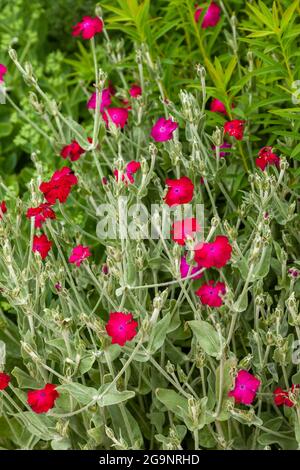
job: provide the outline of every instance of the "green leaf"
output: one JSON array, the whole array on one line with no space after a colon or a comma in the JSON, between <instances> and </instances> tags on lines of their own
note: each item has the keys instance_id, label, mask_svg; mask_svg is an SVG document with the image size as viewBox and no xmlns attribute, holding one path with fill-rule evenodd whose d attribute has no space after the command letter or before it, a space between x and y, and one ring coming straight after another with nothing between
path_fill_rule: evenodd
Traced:
<instances>
[{"instance_id":1,"label":"green leaf","mask_svg":"<svg viewBox=\"0 0 300 470\"><path fill-rule=\"evenodd\" d=\"M78 383L72 383L68 384L65 384L57 387L57 391L60 393L66 393L70 395L82 405L86 405L90 402L91 402L97 397L98 393L99 392L95 389Z\"/></svg>"},{"instance_id":2,"label":"green leaf","mask_svg":"<svg viewBox=\"0 0 300 470\"><path fill-rule=\"evenodd\" d=\"M11 133L13 129L13 125L10 123L0 123L0 137L5 137L11 134Z\"/></svg>"},{"instance_id":3,"label":"green leaf","mask_svg":"<svg viewBox=\"0 0 300 470\"><path fill-rule=\"evenodd\" d=\"M183 397L173 390L160 388L156 390L156 396L159 401L164 404L167 409L173 412L176 416L185 417L188 411L188 404L187 399Z\"/></svg>"},{"instance_id":4,"label":"green leaf","mask_svg":"<svg viewBox=\"0 0 300 470\"><path fill-rule=\"evenodd\" d=\"M40 388L40 383L35 380L35 379L19 368L15 367L12 371L11 374L16 378L18 385L19 388L32 389L36 389Z\"/></svg>"},{"instance_id":5,"label":"green leaf","mask_svg":"<svg viewBox=\"0 0 300 470\"><path fill-rule=\"evenodd\" d=\"M109 406L121 403L130 399L134 397L135 396L135 392L126 390L120 392L115 388L111 388L106 394L105 391L110 385L111 384L104 384L99 390L99 394L101 395L104 393L103 397L97 400L98 405L101 407Z\"/></svg>"},{"instance_id":6,"label":"green leaf","mask_svg":"<svg viewBox=\"0 0 300 470\"><path fill-rule=\"evenodd\" d=\"M171 317L170 313L167 313L161 320L156 323L152 329L149 340L149 346L148 348L150 353L153 354L158 350L159 350L164 343L169 327L171 319Z\"/></svg>"},{"instance_id":7,"label":"green leaf","mask_svg":"<svg viewBox=\"0 0 300 470\"><path fill-rule=\"evenodd\" d=\"M221 353L222 343L223 345L225 341L223 337L219 335L212 325L204 321L200 320L195 320L187 322L189 325L193 332L198 342L201 347L208 355L216 357Z\"/></svg>"},{"instance_id":8,"label":"green leaf","mask_svg":"<svg viewBox=\"0 0 300 470\"><path fill-rule=\"evenodd\" d=\"M299 5L299 0L294 0L294 2L285 10L281 20L280 27L283 31L286 29L290 22L293 16L296 9Z\"/></svg>"}]
</instances>

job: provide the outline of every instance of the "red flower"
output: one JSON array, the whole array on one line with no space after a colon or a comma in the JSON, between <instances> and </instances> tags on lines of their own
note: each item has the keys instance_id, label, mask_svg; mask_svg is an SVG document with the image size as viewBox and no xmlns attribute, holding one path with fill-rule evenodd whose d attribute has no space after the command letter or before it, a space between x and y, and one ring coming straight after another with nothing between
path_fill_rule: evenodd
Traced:
<instances>
[{"instance_id":1,"label":"red flower","mask_svg":"<svg viewBox=\"0 0 300 470\"><path fill-rule=\"evenodd\" d=\"M41 228L46 219L55 219L56 217L55 212L53 211L48 203L43 203L38 206L38 207L34 208L30 208L27 210L26 217L29 218L34 217L35 219L35 228Z\"/></svg>"},{"instance_id":2,"label":"red flower","mask_svg":"<svg viewBox=\"0 0 300 470\"><path fill-rule=\"evenodd\" d=\"M69 258L69 262L75 264L79 267L84 260L85 259L90 256L91 256L91 253L88 247L82 245L78 245L72 249L72 252Z\"/></svg>"},{"instance_id":3,"label":"red flower","mask_svg":"<svg viewBox=\"0 0 300 470\"><path fill-rule=\"evenodd\" d=\"M171 140L173 137L173 132L178 128L178 124L170 119L166 120L165 118L159 118L158 120L152 128L151 133L151 137L157 142L161 142Z\"/></svg>"},{"instance_id":4,"label":"red flower","mask_svg":"<svg viewBox=\"0 0 300 470\"><path fill-rule=\"evenodd\" d=\"M215 2L211 2L211 3L207 9L206 13L204 15L203 20L201 26L202 29L205 29L209 27L213 27L217 25L220 20L221 9L220 8ZM197 23L198 22L200 18L203 8L199 8L195 11L194 18ZM198 7L198 5L195 6Z\"/></svg>"},{"instance_id":5,"label":"red flower","mask_svg":"<svg viewBox=\"0 0 300 470\"><path fill-rule=\"evenodd\" d=\"M71 161L75 161L79 159L82 154L86 152L85 151L79 144L76 140L73 140L70 144L63 147L60 153L61 156L65 159L69 157Z\"/></svg>"},{"instance_id":6,"label":"red flower","mask_svg":"<svg viewBox=\"0 0 300 470\"><path fill-rule=\"evenodd\" d=\"M131 341L137 334L136 329L138 326L138 322L134 321L131 313L127 314L120 312L111 312L109 318L109 320L106 325L106 330L108 334L112 339L112 344L118 344L123 347L127 341Z\"/></svg>"},{"instance_id":7,"label":"red flower","mask_svg":"<svg viewBox=\"0 0 300 470\"><path fill-rule=\"evenodd\" d=\"M217 236L214 242L209 242L196 245L195 250L195 261L202 266L206 268L214 267L221 268L227 264L231 257L232 248L226 236Z\"/></svg>"},{"instance_id":8,"label":"red flower","mask_svg":"<svg viewBox=\"0 0 300 470\"><path fill-rule=\"evenodd\" d=\"M55 406L55 400L59 397L59 393L56 390L56 385L51 384L47 383L43 389L28 391L27 396L27 402L34 412L39 414L47 412Z\"/></svg>"},{"instance_id":9,"label":"red flower","mask_svg":"<svg viewBox=\"0 0 300 470\"><path fill-rule=\"evenodd\" d=\"M2 372L0 372L0 390L4 390L8 385L10 381L10 376Z\"/></svg>"},{"instance_id":10,"label":"red flower","mask_svg":"<svg viewBox=\"0 0 300 470\"><path fill-rule=\"evenodd\" d=\"M243 136L245 121L243 120L239 120L235 120L229 121L224 124L224 129L226 134L227 133L231 136L235 137L238 140L242 140Z\"/></svg>"},{"instance_id":11,"label":"red flower","mask_svg":"<svg viewBox=\"0 0 300 470\"><path fill-rule=\"evenodd\" d=\"M73 174L75 173L68 167L64 167L60 170L57 170L53 175L50 181L41 183L39 189L44 195L48 203L52 205L56 203L57 198L61 203L65 202L70 192L72 186L78 183L77 177Z\"/></svg>"},{"instance_id":12,"label":"red flower","mask_svg":"<svg viewBox=\"0 0 300 470\"><path fill-rule=\"evenodd\" d=\"M6 203L5 201L2 201L0 205L0 220L2 219L2 215L7 212L7 208Z\"/></svg>"},{"instance_id":13,"label":"red flower","mask_svg":"<svg viewBox=\"0 0 300 470\"><path fill-rule=\"evenodd\" d=\"M277 387L273 392L274 396L274 403L278 406L284 405L288 407L293 407L296 403L290 399L290 394L294 393L296 389L300 388L300 385L295 385L293 384L291 388L287 391L284 391L281 387Z\"/></svg>"},{"instance_id":14,"label":"red flower","mask_svg":"<svg viewBox=\"0 0 300 470\"><path fill-rule=\"evenodd\" d=\"M167 205L172 206L188 203L192 200L194 191L194 185L188 177L184 176L180 178L172 180L167 178L166 183L169 189L164 199Z\"/></svg>"},{"instance_id":15,"label":"red flower","mask_svg":"<svg viewBox=\"0 0 300 470\"><path fill-rule=\"evenodd\" d=\"M130 96L134 98L139 97L137 96L141 96L142 92L142 90L140 86L135 84L133 85L132 85L129 91Z\"/></svg>"},{"instance_id":16,"label":"red flower","mask_svg":"<svg viewBox=\"0 0 300 470\"><path fill-rule=\"evenodd\" d=\"M193 277L193 279L198 279L202 277L203 275L202 268L201 266L195 266L191 268L187 261L185 256L181 256L180 268L181 278L185 278L189 276Z\"/></svg>"},{"instance_id":17,"label":"red flower","mask_svg":"<svg viewBox=\"0 0 300 470\"><path fill-rule=\"evenodd\" d=\"M43 234L39 236L35 235L33 240L33 244L32 251L35 252L39 252L41 256L42 260L46 258L52 246L52 241L48 240L47 235Z\"/></svg>"},{"instance_id":18,"label":"red flower","mask_svg":"<svg viewBox=\"0 0 300 470\"><path fill-rule=\"evenodd\" d=\"M259 156L256 160L255 162L257 167L258 167L263 171L264 171L267 165L274 165L278 167L279 167L280 159L277 155L272 152L272 147L270 146L265 146L260 150L258 154Z\"/></svg>"},{"instance_id":19,"label":"red flower","mask_svg":"<svg viewBox=\"0 0 300 470\"><path fill-rule=\"evenodd\" d=\"M224 103L223 103L217 99L214 98L211 102L210 107L210 111L214 112L218 112L223 114L226 115L227 115L227 111L225 106Z\"/></svg>"},{"instance_id":20,"label":"red flower","mask_svg":"<svg viewBox=\"0 0 300 470\"><path fill-rule=\"evenodd\" d=\"M100 103L99 104L101 114L111 103L111 97L112 93L111 88L107 88L102 90ZM96 107L96 101L97 97L95 91L91 96L87 104L87 108L90 109L95 109Z\"/></svg>"},{"instance_id":21,"label":"red flower","mask_svg":"<svg viewBox=\"0 0 300 470\"><path fill-rule=\"evenodd\" d=\"M235 385L234 389L229 392L228 395L230 397L234 397L237 404L241 403L246 405L250 405L254 400L256 396L257 391L261 384L261 381L251 374L245 370L240 370L235 380Z\"/></svg>"},{"instance_id":22,"label":"red flower","mask_svg":"<svg viewBox=\"0 0 300 470\"><path fill-rule=\"evenodd\" d=\"M83 39L90 39L94 37L97 33L101 33L103 29L103 22L100 18L96 17L94 18L87 16L82 17L82 21L77 23L73 28L72 34L73 36L77 36L81 35Z\"/></svg>"},{"instance_id":23,"label":"red flower","mask_svg":"<svg viewBox=\"0 0 300 470\"><path fill-rule=\"evenodd\" d=\"M193 234L200 231L201 228L196 218L187 218L187 219L176 221L173 223L171 231L173 240L180 245L184 246L186 241L186 239L189 235L191 238Z\"/></svg>"},{"instance_id":24,"label":"red flower","mask_svg":"<svg viewBox=\"0 0 300 470\"><path fill-rule=\"evenodd\" d=\"M102 114L102 116L107 126L108 126L109 120L109 119L118 127L124 128L127 122L128 118L128 109L123 108L119 108L115 107L117 108L109 108L105 111ZM109 117L108 119L108 117L106 113L108 113Z\"/></svg>"},{"instance_id":25,"label":"red flower","mask_svg":"<svg viewBox=\"0 0 300 470\"><path fill-rule=\"evenodd\" d=\"M200 298L202 305L207 305L211 307L220 307L223 303L222 299L220 296L220 294L224 295L226 292L225 284L220 282L215 283L213 280L210 280L208 284L203 285L194 293Z\"/></svg>"},{"instance_id":26,"label":"red flower","mask_svg":"<svg viewBox=\"0 0 300 470\"><path fill-rule=\"evenodd\" d=\"M4 77L3 79L4 76L7 72L7 67L3 64L0 63L0 83L4 81Z\"/></svg>"},{"instance_id":27,"label":"red flower","mask_svg":"<svg viewBox=\"0 0 300 470\"><path fill-rule=\"evenodd\" d=\"M126 167L126 178L132 185L134 182L134 176L133 176L139 169L140 171L141 166L140 162L134 161L132 161L128 163ZM119 180L124 181L125 179L125 175L121 173L117 170L114 170L114 175L117 181ZM126 183L128 182L126 181L125 181Z\"/></svg>"}]
</instances>

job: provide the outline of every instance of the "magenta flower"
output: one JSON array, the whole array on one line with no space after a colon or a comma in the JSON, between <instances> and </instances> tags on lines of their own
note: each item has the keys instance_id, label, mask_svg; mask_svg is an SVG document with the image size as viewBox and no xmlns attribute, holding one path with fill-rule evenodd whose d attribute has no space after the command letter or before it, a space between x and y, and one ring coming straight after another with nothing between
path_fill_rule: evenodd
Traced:
<instances>
[{"instance_id":1,"label":"magenta flower","mask_svg":"<svg viewBox=\"0 0 300 470\"><path fill-rule=\"evenodd\" d=\"M109 318L109 320L106 325L106 330L108 334L112 339L112 344L118 344L123 347L127 341L131 341L137 334L136 329L138 327L138 323L133 320L133 316L131 313L127 314L120 312L111 312Z\"/></svg>"},{"instance_id":2,"label":"magenta flower","mask_svg":"<svg viewBox=\"0 0 300 470\"><path fill-rule=\"evenodd\" d=\"M250 405L254 400L256 396L257 391L261 384L260 380L245 370L240 370L235 380L235 385L234 389L229 392L228 395L230 397L234 397L235 401L237 404L241 403L246 405Z\"/></svg>"},{"instance_id":3,"label":"magenta flower","mask_svg":"<svg viewBox=\"0 0 300 470\"><path fill-rule=\"evenodd\" d=\"M89 16L83 16L82 21L77 23L73 28L72 35L75 36L79 36L81 35L83 39L90 39L94 37L97 33L101 33L103 29L103 21L99 18L97 17L93 18Z\"/></svg>"},{"instance_id":4,"label":"magenta flower","mask_svg":"<svg viewBox=\"0 0 300 470\"><path fill-rule=\"evenodd\" d=\"M226 236L217 236L214 242L207 242L198 244L195 248L195 261L203 267L208 268L215 267L219 269L226 265L231 258L232 248Z\"/></svg>"},{"instance_id":5,"label":"magenta flower","mask_svg":"<svg viewBox=\"0 0 300 470\"><path fill-rule=\"evenodd\" d=\"M227 111L225 106L224 103L219 100L214 98L211 102L210 105L210 111L215 112L221 113L222 114L227 115Z\"/></svg>"},{"instance_id":6,"label":"magenta flower","mask_svg":"<svg viewBox=\"0 0 300 470\"><path fill-rule=\"evenodd\" d=\"M184 278L188 277L193 275L193 279L198 279L202 277L203 275L203 273L198 272L202 269L201 266L195 266L190 269L190 265L188 263L186 259L186 256L182 256L181 259L180 265L180 269L181 277Z\"/></svg>"},{"instance_id":7,"label":"magenta flower","mask_svg":"<svg viewBox=\"0 0 300 470\"><path fill-rule=\"evenodd\" d=\"M202 29L205 29L209 27L213 27L217 25L220 20L221 9L215 2L211 2L204 15L203 20L201 26ZM203 8L200 7L195 11L194 18L196 22L198 22L200 18Z\"/></svg>"},{"instance_id":8,"label":"magenta flower","mask_svg":"<svg viewBox=\"0 0 300 470\"><path fill-rule=\"evenodd\" d=\"M133 175L139 170L140 170L141 166L140 162L136 161L132 161L128 163L126 167L126 175L130 182L131 183L133 184L134 183L134 179Z\"/></svg>"},{"instance_id":9,"label":"magenta flower","mask_svg":"<svg viewBox=\"0 0 300 470\"><path fill-rule=\"evenodd\" d=\"M99 105L101 114L107 107L111 105L111 90L110 88L106 88L102 90L100 106ZM87 108L90 109L95 109L96 107L96 92L93 92L87 104Z\"/></svg>"},{"instance_id":10,"label":"magenta flower","mask_svg":"<svg viewBox=\"0 0 300 470\"><path fill-rule=\"evenodd\" d=\"M133 85L132 85L129 91L130 96L134 98L139 97L137 96L141 96L142 92L142 90L140 86L135 84Z\"/></svg>"},{"instance_id":11,"label":"magenta flower","mask_svg":"<svg viewBox=\"0 0 300 470\"><path fill-rule=\"evenodd\" d=\"M220 157L225 157L230 153L229 150L227 150L225 149L229 149L233 146L232 145L226 142L224 142L220 147L220 149L224 149L225 151L220 151ZM216 148L214 145L213 148L214 152L216 149Z\"/></svg>"},{"instance_id":12,"label":"magenta flower","mask_svg":"<svg viewBox=\"0 0 300 470\"><path fill-rule=\"evenodd\" d=\"M88 247L82 245L78 245L72 249L72 252L69 258L69 262L75 264L79 267L84 260L88 257L91 256L91 253Z\"/></svg>"},{"instance_id":13,"label":"magenta flower","mask_svg":"<svg viewBox=\"0 0 300 470\"><path fill-rule=\"evenodd\" d=\"M194 185L190 178L184 176L178 179L166 179L166 184L168 187L168 191L164 199L167 205L171 207L174 206L188 203L192 200L194 192Z\"/></svg>"},{"instance_id":14,"label":"magenta flower","mask_svg":"<svg viewBox=\"0 0 300 470\"><path fill-rule=\"evenodd\" d=\"M165 118L159 118L155 125L152 127L151 134L152 138L157 142L161 142L171 140L173 136L173 132L178 128L178 124L170 119L166 120Z\"/></svg>"},{"instance_id":15,"label":"magenta flower","mask_svg":"<svg viewBox=\"0 0 300 470\"><path fill-rule=\"evenodd\" d=\"M210 280L208 284L204 284L194 293L199 297L202 304L207 305L211 307L219 307L223 305L222 297L219 295L224 295L226 292L225 284L220 282L215 283L213 280Z\"/></svg>"},{"instance_id":16,"label":"magenta flower","mask_svg":"<svg viewBox=\"0 0 300 470\"><path fill-rule=\"evenodd\" d=\"M5 65L0 63L0 83L4 81L4 78L3 78L6 73L7 73L7 69Z\"/></svg>"},{"instance_id":17,"label":"magenta flower","mask_svg":"<svg viewBox=\"0 0 300 470\"><path fill-rule=\"evenodd\" d=\"M124 128L127 122L128 118L128 110L124 108L119 108L115 107L117 108L109 108L101 114L107 126L108 126L109 119L118 127ZM107 112L109 116L109 118L108 119Z\"/></svg>"}]
</instances>

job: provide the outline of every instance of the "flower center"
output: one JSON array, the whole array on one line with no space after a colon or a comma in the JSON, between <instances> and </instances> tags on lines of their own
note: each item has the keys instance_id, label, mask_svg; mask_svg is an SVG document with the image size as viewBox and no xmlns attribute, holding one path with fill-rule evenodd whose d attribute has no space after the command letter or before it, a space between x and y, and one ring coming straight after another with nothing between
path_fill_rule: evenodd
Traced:
<instances>
[{"instance_id":1,"label":"flower center","mask_svg":"<svg viewBox=\"0 0 300 470\"><path fill-rule=\"evenodd\" d=\"M160 127L160 131L161 133L165 133L166 130L165 127Z\"/></svg>"}]
</instances>

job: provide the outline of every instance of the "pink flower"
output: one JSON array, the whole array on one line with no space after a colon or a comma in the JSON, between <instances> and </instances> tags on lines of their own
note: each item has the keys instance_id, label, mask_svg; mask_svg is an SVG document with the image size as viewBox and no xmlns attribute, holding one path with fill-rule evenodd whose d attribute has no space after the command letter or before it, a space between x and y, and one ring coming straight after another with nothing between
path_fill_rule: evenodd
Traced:
<instances>
[{"instance_id":1,"label":"pink flower","mask_svg":"<svg viewBox=\"0 0 300 470\"><path fill-rule=\"evenodd\" d=\"M78 245L72 249L72 252L69 258L69 262L75 264L79 267L84 260L88 257L91 256L91 253L88 247L82 245Z\"/></svg>"},{"instance_id":2,"label":"pink flower","mask_svg":"<svg viewBox=\"0 0 300 470\"><path fill-rule=\"evenodd\" d=\"M221 113L225 115L227 115L227 111L225 106L226 105L217 99L215 98L211 101L210 106L210 111L215 112Z\"/></svg>"},{"instance_id":3,"label":"pink flower","mask_svg":"<svg viewBox=\"0 0 300 470\"><path fill-rule=\"evenodd\" d=\"M134 98L139 97L137 96L141 96L142 92L142 90L140 86L135 84L133 85L132 85L129 91L130 96Z\"/></svg>"},{"instance_id":4,"label":"pink flower","mask_svg":"<svg viewBox=\"0 0 300 470\"><path fill-rule=\"evenodd\" d=\"M206 268L214 267L221 268L227 264L231 257L232 248L226 236L217 236L214 242L207 242L196 245L195 250L195 261L202 266Z\"/></svg>"},{"instance_id":5,"label":"pink flower","mask_svg":"<svg viewBox=\"0 0 300 470\"><path fill-rule=\"evenodd\" d=\"M226 292L225 284L220 282L215 283L213 280L210 280L208 284L203 284L195 293L200 299L202 304L207 305L211 307L220 307L223 303L222 298L219 294L224 295Z\"/></svg>"},{"instance_id":6,"label":"pink flower","mask_svg":"<svg viewBox=\"0 0 300 470\"><path fill-rule=\"evenodd\" d=\"M0 391L6 389L9 384L10 380L10 376L2 372L0 372Z\"/></svg>"},{"instance_id":7,"label":"pink flower","mask_svg":"<svg viewBox=\"0 0 300 470\"><path fill-rule=\"evenodd\" d=\"M237 404L241 403L246 405L250 405L254 400L256 396L257 391L261 384L260 380L245 370L240 370L235 380L235 385L234 389L229 392L228 395L230 397L234 397Z\"/></svg>"},{"instance_id":8,"label":"pink flower","mask_svg":"<svg viewBox=\"0 0 300 470\"><path fill-rule=\"evenodd\" d=\"M259 167L263 172L267 166L270 165L274 165L278 168L280 163L280 158L274 153L272 151L272 147L270 146L266 146L261 149L260 150L258 154L259 156L256 160L255 162L257 167Z\"/></svg>"},{"instance_id":9,"label":"pink flower","mask_svg":"<svg viewBox=\"0 0 300 470\"><path fill-rule=\"evenodd\" d=\"M103 21L99 18L97 17L93 18L89 16L83 16L82 21L77 23L73 28L72 34L73 36L77 36L81 35L83 39L90 39L94 37L97 33L101 33L103 29Z\"/></svg>"},{"instance_id":10,"label":"pink flower","mask_svg":"<svg viewBox=\"0 0 300 470\"><path fill-rule=\"evenodd\" d=\"M0 220L2 219L2 215L6 213L7 212L7 208L5 200L4 202L3 200L0 204Z\"/></svg>"},{"instance_id":11,"label":"pink flower","mask_svg":"<svg viewBox=\"0 0 300 470\"><path fill-rule=\"evenodd\" d=\"M220 149L229 149L233 146L232 145L226 142L224 142L220 147ZM223 151L220 151L220 157L222 158L227 156L230 152L227 150ZM216 146L213 146L213 150L215 151L216 150Z\"/></svg>"},{"instance_id":12,"label":"pink flower","mask_svg":"<svg viewBox=\"0 0 300 470\"><path fill-rule=\"evenodd\" d=\"M34 217L35 221L35 228L41 228L46 219L55 219L56 217L55 212L53 211L48 203L43 203L38 206L38 207L34 208L30 208L27 210L26 217L29 218Z\"/></svg>"},{"instance_id":13,"label":"pink flower","mask_svg":"<svg viewBox=\"0 0 300 470\"><path fill-rule=\"evenodd\" d=\"M39 390L28 391L27 396L27 402L34 412L38 414L45 413L47 412L55 406L55 400L59 397L59 393L56 390L56 386L52 384L46 384L44 388Z\"/></svg>"},{"instance_id":14,"label":"pink flower","mask_svg":"<svg viewBox=\"0 0 300 470\"><path fill-rule=\"evenodd\" d=\"M189 203L192 200L194 191L194 185L188 177L184 176L178 179L166 179L166 183L169 189L164 199L167 205L172 206Z\"/></svg>"},{"instance_id":15,"label":"pink flower","mask_svg":"<svg viewBox=\"0 0 300 470\"><path fill-rule=\"evenodd\" d=\"M103 89L101 94L100 105L99 105L101 114L108 106L112 105L111 104L111 97L112 93L111 92L111 88L105 88L107 89ZM96 107L96 94L94 91L91 96L87 104L87 108L90 109L95 109Z\"/></svg>"},{"instance_id":16,"label":"pink flower","mask_svg":"<svg viewBox=\"0 0 300 470\"><path fill-rule=\"evenodd\" d=\"M180 245L184 246L186 241L187 236L192 237L193 234L200 231L202 229L201 228L196 218L186 218L186 219L178 221L176 221L173 223L171 231L173 240Z\"/></svg>"},{"instance_id":17,"label":"pink flower","mask_svg":"<svg viewBox=\"0 0 300 470\"><path fill-rule=\"evenodd\" d=\"M133 176L139 169L140 171L141 166L140 162L134 161L132 161L127 164L126 169L126 179L124 174L120 173L118 170L114 170L114 175L117 181L122 180L120 181L125 181L126 185L128 181L132 184L134 183L134 176Z\"/></svg>"},{"instance_id":18,"label":"pink flower","mask_svg":"<svg viewBox=\"0 0 300 470\"><path fill-rule=\"evenodd\" d=\"M32 250L34 252L38 252L41 256L42 260L46 258L52 246L52 241L48 240L47 235L43 234L39 236L35 235L33 239L33 243Z\"/></svg>"},{"instance_id":19,"label":"pink flower","mask_svg":"<svg viewBox=\"0 0 300 470\"><path fill-rule=\"evenodd\" d=\"M79 144L76 140L73 140L70 144L63 147L60 153L61 156L65 159L69 157L71 161L77 161L80 157L85 151Z\"/></svg>"},{"instance_id":20,"label":"pink flower","mask_svg":"<svg viewBox=\"0 0 300 470\"><path fill-rule=\"evenodd\" d=\"M131 313L127 314L120 312L111 312L109 318L109 320L106 325L106 330L108 334L112 339L112 344L118 344L123 347L127 341L131 341L137 334L136 329L138 327L138 323L133 320L133 316Z\"/></svg>"},{"instance_id":21,"label":"pink flower","mask_svg":"<svg viewBox=\"0 0 300 470\"><path fill-rule=\"evenodd\" d=\"M171 140L173 136L173 132L178 128L178 124L170 119L166 120L165 118L159 118L158 120L152 128L151 133L152 138L157 142L161 142Z\"/></svg>"},{"instance_id":22,"label":"pink flower","mask_svg":"<svg viewBox=\"0 0 300 470\"><path fill-rule=\"evenodd\" d=\"M220 20L221 9L220 8L215 2L211 2L211 3L207 9L206 13L204 15L203 20L201 26L201 28L205 29L209 27L213 27L217 25ZM198 22L200 18L203 8L198 8L195 12L194 18L196 22Z\"/></svg>"},{"instance_id":23,"label":"pink flower","mask_svg":"<svg viewBox=\"0 0 300 470\"><path fill-rule=\"evenodd\" d=\"M5 65L0 63L0 83L4 81L4 78L3 78L6 73L7 73L7 69Z\"/></svg>"},{"instance_id":24,"label":"pink flower","mask_svg":"<svg viewBox=\"0 0 300 470\"><path fill-rule=\"evenodd\" d=\"M115 107L117 108L111 108L105 109L107 110L102 113L102 116L108 127L109 119L118 127L124 128L127 122L128 118L128 110L124 108L119 108ZM108 113L109 117L108 119L108 117L106 113Z\"/></svg>"},{"instance_id":25,"label":"pink flower","mask_svg":"<svg viewBox=\"0 0 300 470\"><path fill-rule=\"evenodd\" d=\"M227 133L231 136L235 137L238 140L242 140L244 131L245 120L231 120L233 121L229 121L224 124L224 129L225 133Z\"/></svg>"},{"instance_id":26,"label":"pink flower","mask_svg":"<svg viewBox=\"0 0 300 470\"><path fill-rule=\"evenodd\" d=\"M180 269L181 277L184 278L188 277L193 275L193 279L198 279L202 277L204 273L200 272L199 272L202 268L198 265L190 269L190 265L188 264L186 260L186 256L182 256L181 259L180 265Z\"/></svg>"}]
</instances>

